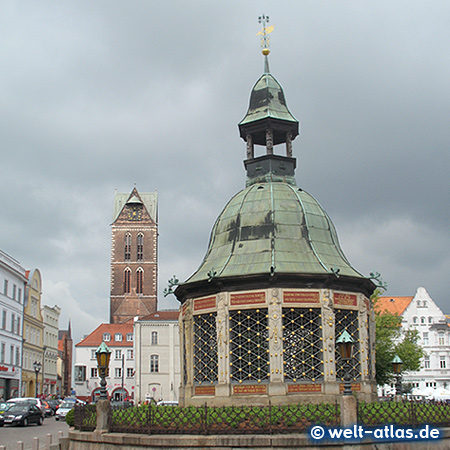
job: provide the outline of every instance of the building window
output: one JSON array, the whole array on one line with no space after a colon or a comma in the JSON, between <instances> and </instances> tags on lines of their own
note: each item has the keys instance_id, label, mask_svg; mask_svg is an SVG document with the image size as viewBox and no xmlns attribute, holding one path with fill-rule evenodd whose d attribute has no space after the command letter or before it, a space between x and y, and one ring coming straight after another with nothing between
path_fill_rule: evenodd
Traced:
<instances>
[{"instance_id":1,"label":"building window","mask_svg":"<svg viewBox=\"0 0 450 450\"><path fill-rule=\"evenodd\" d=\"M96 359L96 351L95 349L91 349L91 359L94 360Z\"/></svg>"},{"instance_id":2,"label":"building window","mask_svg":"<svg viewBox=\"0 0 450 450\"><path fill-rule=\"evenodd\" d=\"M122 368L115 368L115 378L121 378L122 376Z\"/></svg>"},{"instance_id":3,"label":"building window","mask_svg":"<svg viewBox=\"0 0 450 450\"><path fill-rule=\"evenodd\" d=\"M127 368L127 376L128 378L132 378L134 375L134 369L132 368Z\"/></svg>"},{"instance_id":4,"label":"building window","mask_svg":"<svg viewBox=\"0 0 450 450\"><path fill-rule=\"evenodd\" d=\"M2 342L0 348L0 363L5 363L5 344L6 343Z\"/></svg>"},{"instance_id":5,"label":"building window","mask_svg":"<svg viewBox=\"0 0 450 450\"><path fill-rule=\"evenodd\" d=\"M150 358L150 371L151 373L155 373L159 372L159 356L157 355L151 355Z\"/></svg>"},{"instance_id":6,"label":"building window","mask_svg":"<svg viewBox=\"0 0 450 450\"><path fill-rule=\"evenodd\" d=\"M8 294L8 280L4 280L4 295L7 296Z\"/></svg>"},{"instance_id":7,"label":"building window","mask_svg":"<svg viewBox=\"0 0 450 450\"><path fill-rule=\"evenodd\" d=\"M19 303L22 303L22 289L20 288L18 288L18 299Z\"/></svg>"},{"instance_id":8,"label":"building window","mask_svg":"<svg viewBox=\"0 0 450 450\"><path fill-rule=\"evenodd\" d=\"M136 293L141 294L143 293L143 270L142 268L138 268L136 274Z\"/></svg>"},{"instance_id":9,"label":"building window","mask_svg":"<svg viewBox=\"0 0 450 450\"><path fill-rule=\"evenodd\" d=\"M438 337L438 345L445 345L445 336L444 332L439 332Z\"/></svg>"},{"instance_id":10,"label":"building window","mask_svg":"<svg viewBox=\"0 0 450 450\"><path fill-rule=\"evenodd\" d=\"M75 375L74 373L75 382L82 382L86 381L86 366L75 366Z\"/></svg>"},{"instance_id":11,"label":"building window","mask_svg":"<svg viewBox=\"0 0 450 450\"><path fill-rule=\"evenodd\" d=\"M430 369L430 360L429 356L425 356L424 363L424 368L426 369Z\"/></svg>"},{"instance_id":12,"label":"building window","mask_svg":"<svg viewBox=\"0 0 450 450\"><path fill-rule=\"evenodd\" d=\"M115 352L115 359L122 359L122 350L120 349L116 349Z\"/></svg>"},{"instance_id":13,"label":"building window","mask_svg":"<svg viewBox=\"0 0 450 450\"><path fill-rule=\"evenodd\" d=\"M127 352L127 359L131 360L134 359L134 350L132 349L128 349Z\"/></svg>"},{"instance_id":14,"label":"building window","mask_svg":"<svg viewBox=\"0 0 450 450\"><path fill-rule=\"evenodd\" d=\"M111 336L110 333L103 333L103 341L109 341L111 340Z\"/></svg>"},{"instance_id":15,"label":"building window","mask_svg":"<svg viewBox=\"0 0 450 450\"><path fill-rule=\"evenodd\" d=\"M143 245L144 237L142 233L139 233L137 236L137 260L139 261L143 260Z\"/></svg>"},{"instance_id":16,"label":"building window","mask_svg":"<svg viewBox=\"0 0 450 450\"><path fill-rule=\"evenodd\" d=\"M119 342L122 341L123 337L124 336L120 333L115 333L115 341Z\"/></svg>"},{"instance_id":17,"label":"building window","mask_svg":"<svg viewBox=\"0 0 450 450\"><path fill-rule=\"evenodd\" d=\"M124 292L125 294L130 293L131 285L131 271L128 267L124 272Z\"/></svg>"},{"instance_id":18,"label":"building window","mask_svg":"<svg viewBox=\"0 0 450 450\"><path fill-rule=\"evenodd\" d=\"M131 258L131 234L129 233L128 232L125 236L124 256L125 261L126 260L130 260Z\"/></svg>"},{"instance_id":19,"label":"building window","mask_svg":"<svg viewBox=\"0 0 450 450\"><path fill-rule=\"evenodd\" d=\"M91 378L97 378L98 376L98 369L94 367L92 368L91 369Z\"/></svg>"},{"instance_id":20,"label":"building window","mask_svg":"<svg viewBox=\"0 0 450 450\"><path fill-rule=\"evenodd\" d=\"M15 333L15 329L16 321L15 314L12 314L11 317L11 332L14 333Z\"/></svg>"},{"instance_id":21,"label":"building window","mask_svg":"<svg viewBox=\"0 0 450 450\"><path fill-rule=\"evenodd\" d=\"M423 345L426 346L424 345L429 345L429 337L428 332L424 333L423 334Z\"/></svg>"},{"instance_id":22,"label":"building window","mask_svg":"<svg viewBox=\"0 0 450 450\"><path fill-rule=\"evenodd\" d=\"M446 369L446 357L444 356L440 356L440 360L439 365L440 365L440 369Z\"/></svg>"},{"instance_id":23,"label":"building window","mask_svg":"<svg viewBox=\"0 0 450 450\"><path fill-rule=\"evenodd\" d=\"M152 331L151 336L151 344L153 345L157 345L158 343L158 332L156 331Z\"/></svg>"},{"instance_id":24,"label":"building window","mask_svg":"<svg viewBox=\"0 0 450 450\"><path fill-rule=\"evenodd\" d=\"M14 354L15 348L12 344L10 347L10 364L13 365L14 363Z\"/></svg>"},{"instance_id":25,"label":"building window","mask_svg":"<svg viewBox=\"0 0 450 450\"><path fill-rule=\"evenodd\" d=\"M4 329L5 331L6 327L7 315L7 311L5 310L3 310L2 315L2 329Z\"/></svg>"},{"instance_id":26,"label":"building window","mask_svg":"<svg viewBox=\"0 0 450 450\"><path fill-rule=\"evenodd\" d=\"M428 317L428 323L431 324L433 323L433 319L430 315L430 317Z\"/></svg>"},{"instance_id":27,"label":"building window","mask_svg":"<svg viewBox=\"0 0 450 450\"><path fill-rule=\"evenodd\" d=\"M16 347L16 357L15 364L16 366L20 366L20 351L19 347Z\"/></svg>"},{"instance_id":28,"label":"building window","mask_svg":"<svg viewBox=\"0 0 450 450\"><path fill-rule=\"evenodd\" d=\"M420 324L425 324L426 322L426 321L425 317L421 317L420 322L422 323Z\"/></svg>"},{"instance_id":29,"label":"building window","mask_svg":"<svg viewBox=\"0 0 450 450\"><path fill-rule=\"evenodd\" d=\"M12 297L15 301L16 299L16 294L17 286L15 285L13 285L13 292Z\"/></svg>"},{"instance_id":30,"label":"building window","mask_svg":"<svg viewBox=\"0 0 450 450\"><path fill-rule=\"evenodd\" d=\"M128 342L132 342L133 340L133 333L127 333L126 335L126 339Z\"/></svg>"},{"instance_id":31,"label":"building window","mask_svg":"<svg viewBox=\"0 0 450 450\"><path fill-rule=\"evenodd\" d=\"M21 321L20 317L17 317L17 334L21 335Z\"/></svg>"},{"instance_id":32,"label":"building window","mask_svg":"<svg viewBox=\"0 0 450 450\"><path fill-rule=\"evenodd\" d=\"M413 324L417 324L418 322L418 318L417 317L413 317Z\"/></svg>"}]
</instances>

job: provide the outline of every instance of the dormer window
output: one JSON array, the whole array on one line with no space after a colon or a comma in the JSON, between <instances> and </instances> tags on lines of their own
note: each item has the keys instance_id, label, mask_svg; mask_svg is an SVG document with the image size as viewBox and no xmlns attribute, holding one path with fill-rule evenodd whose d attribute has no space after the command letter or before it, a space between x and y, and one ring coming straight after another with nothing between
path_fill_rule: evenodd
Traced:
<instances>
[{"instance_id":1,"label":"dormer window","mask_svg":"<svg viewBox=\"0 0 450 450\"><path fill-rule=\"evenodd\" d=\"M103 333L103 341L109 341L111 340L111 336L110 333Z\"/></svg>"},{"instance_id":2,"label":"dormer window","mask_svg":"<svg viewBox=\"0 0 450 450\"><path fill-rule=\"evenodd\" d=\"M115 333L115 341L118 342L122 341L123 337L121 333Z\"/></svg>"}]
</instances>

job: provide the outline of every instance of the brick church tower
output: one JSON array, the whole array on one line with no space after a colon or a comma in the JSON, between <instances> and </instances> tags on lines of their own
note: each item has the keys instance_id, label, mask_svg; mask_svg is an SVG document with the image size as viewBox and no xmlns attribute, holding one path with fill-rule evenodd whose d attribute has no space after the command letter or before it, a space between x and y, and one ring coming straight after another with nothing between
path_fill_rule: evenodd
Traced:
<instances>
[{"instance_id":1,"label":"brick church tower","mask_svg":"<svg viewBox=\"0 0 450 450\"><path fill-rule=\"evenodd\" d=\"M158 235L157 224L157 193L139 193L135 187L131 194L121 193L115 194L112 228L111 269L110 323L122 323L137 316L142 317L155 312L157 308L157 239Z\"/></svg>"}]
</instances>

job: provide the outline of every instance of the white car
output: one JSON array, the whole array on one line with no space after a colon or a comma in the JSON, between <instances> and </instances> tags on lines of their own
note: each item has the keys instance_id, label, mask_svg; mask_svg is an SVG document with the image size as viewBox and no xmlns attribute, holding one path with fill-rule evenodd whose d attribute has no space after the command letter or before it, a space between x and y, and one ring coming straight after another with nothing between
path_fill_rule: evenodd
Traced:
<instances>
[{"instance_id":1,"label":"white car","mask_svg":"<svg viewBox=\"0 0 450 450\"><path fill-rule=\"evenodd\" d=\"M34 405L43 410L43 406L41 401L39 398L27 397L23 397L19 398L12 398L10 399L5 403L10 404L21 405L25 404L30 405Z\"/></svg>"},{"instance_id":2,"label":"white car","mask_svg":"<svg viewBox=\"0 0 450 450\"><path fill-rule=\"evenodd\" d=\"M70 401L64 400L62 404L60 405L56 411L55 416L55 420L65 420L65 418L67 414L70 410L74 408L75 404L77 403L75 399L75 401Z\"/></svg>"}]
</instances>

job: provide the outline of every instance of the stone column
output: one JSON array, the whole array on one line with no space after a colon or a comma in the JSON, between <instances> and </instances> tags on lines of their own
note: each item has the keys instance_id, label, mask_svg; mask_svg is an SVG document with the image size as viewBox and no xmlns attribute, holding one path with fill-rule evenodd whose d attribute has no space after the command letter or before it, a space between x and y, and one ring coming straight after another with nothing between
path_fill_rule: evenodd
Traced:
<instances>
[{"instance_id":1,"label":"stone column","mask_svg":"<svg viewBox=\"0 0 450 450\"><path fill-rule=\"evenodd\" d=\"M192 299L186 300L186 306L184 310L184 315L183 319L184 325L184 334L183 339L182 356L184 353L184 360L182 360L182 364L186 361L186 381L182 384L184 388L184 397L188 398L192 397L193 393L193 379L192 348L193 317L192 312ZM184 367L182 366L182 378L184 381L184 374L183 376Z\"/></svg>"},{"instance_id":2,"label":"stone column","mask_svg":"<svg viewBox=\"0 0 450 450\"><path fill-rule=\"evenodd\" d=\"M361 378L362 381L367 381L369 373L368 366L371 362L369 360L369 349L368 320L368 301L362 294L358 294L358 299L359 313L358 320L360 347Z\"/></svg>"},{"instance_id":3,"label":"stone column","mask_svg":"<svg viewBox=\"0 0 450 450\"><path fill-rule=\"evenodd\" d=\"M218 384L216 388L216 396L229 396L230 394L229 388L230 384L229 379L229 333L228 306L227 295L224 293L219 293L217 300L217 313L216 322L217 338L218 360Z\"/></svg>"},{"instance_id":4,"label":"stone column","mask_svg":"<svg viewBox=\"0 0 450 450\"><path fill-rule=\"evenodd\" d=\"M322 319L323 341L323 346L324 354L323 352L324 364L324 378L325 384L328 382L336 382L335 346L335 318L332 295L330 290L323 291L321 307L322 307Z\"/></svg>"},{"instance_id":5,"label":"stone column","mask_svg":"<svg viewBox=\"0 0 450 450\"><path fill-rule=\"evenodd\" d=\"M286 135L286 156L288 157L292 157L292 134L289 132L287 132Z\"/></svg>"},{"instance_id":6,"label":"stone column","mask_svg":"<svg viewBox=\"0 0 450 450\"><path fill-rule=\"evenodd\" d=\"M283 345L282 322L282 307L279 289L270 289L270 298L268 310L269 342L270 368L270 376L269 395L283 395L286 393L286 389L284 385L283 366Z\"/></svg>"},{"instance_id":7,"label":"stone column","mask_svg":"<svg viewBox=\"0 0 450 450\"><path fill-rule=\"evenodd\" d=\"M251 134L247 134L246 136L247 152L247 159L253 159L254 157L254 148L253 139Z\"/></svg>"},{"instance_id":8,"label":"stone column","mask_svg":"<svg viewBox=\"0 0 450 450\"><path fill-rule=\"evenodd\" d=\"M266 132L266 151L267 155L272 155L273 153L273 145L274 147L273 140L273 133L272 129L267 129Z\"/></svg>"},{"instance_id":9,"label":"stone column","mask_svg":"<svg viewBox=\"0 0 450 450\"><path fill-rule=\"evenodd\" d=\"M108 417L110 409L110 404L109 400L99 400L96 405L97 417L96 426L96 430L94 431L101 432L107 432L108 430Z\"/></svg>"}]
</instances>

